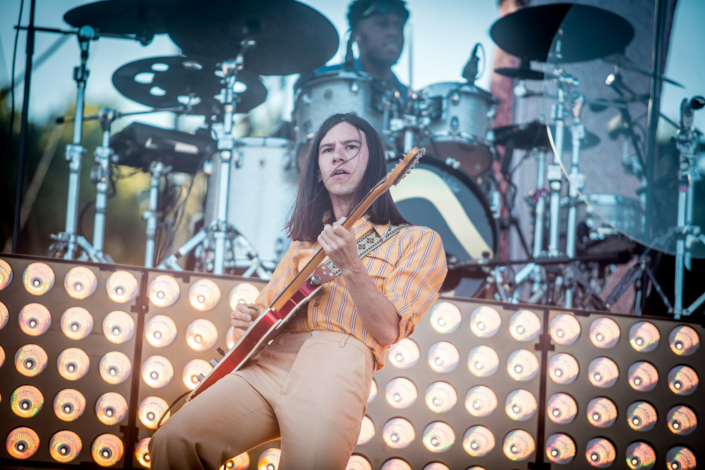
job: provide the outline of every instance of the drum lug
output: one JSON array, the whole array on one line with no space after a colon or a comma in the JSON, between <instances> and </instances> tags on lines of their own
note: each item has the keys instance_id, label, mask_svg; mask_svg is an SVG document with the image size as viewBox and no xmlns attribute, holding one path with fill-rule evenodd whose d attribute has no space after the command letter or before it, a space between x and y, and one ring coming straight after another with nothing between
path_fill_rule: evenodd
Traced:
<instances>
[{"instance_id":1,"label":"drum lug","mask_svg":"<svg viewBox=\"0 0 705 470\"><path fill-rule=\"evenodd\" d=\"M459 128L459 120L457 116L453 116L450 123L451 127L452 130L457 131Z\"/></svg>"},{"instance_id":2,"label":"drum lug","mask_svg":"<svg viewBox=\"0 0 705 470\"><path fill-rule=\"evenodd\" d=\"M359 92L360 86L359 88L359 83L356 81L352 81L351 86L351 91L353 94L357 94Z\"/></svg>"},{"instance_id":3,"label":"drum lug","mask_svg":"<svg viewBox=\"0 0 705 470\"><path fill-rule=\"evenodd\" d=\"M205 174L209 176L213 174L214 166L212 161L210 160L206 160L203 165L203 170Z\"/></svg>"},{"instance_id":4,"label":"drum lug","mask_svg":"<svg viewBox=\"0 0 705 470\"><path fill-rule=\"evenodd\" d=\"M311 105L312 104L312 100L310 96L311 95L305 94L302 95L302 99L303 103L307 105Z\"/></svg>"},{"instance_id":5,"label":"drum lug","mask_svg":"<svg viewBox=\"0 0 705 470\"><path fill-rule=\"evenodd\" d=\"M456 91L454 91L450 96L450 100L453 105L458 105L458 104L460 100L460 94Z\"/></svg>"},{"instance_id":6,"label":"drum lug","mask_svg":"<svg viewBox=\"0 0 705 470\"><path fill-rule=\"evenodd\" d=\"M491 105L487 111L486 116L489 119L493 119L496 115L496 105Z\"/></svg>"}]
</instances>

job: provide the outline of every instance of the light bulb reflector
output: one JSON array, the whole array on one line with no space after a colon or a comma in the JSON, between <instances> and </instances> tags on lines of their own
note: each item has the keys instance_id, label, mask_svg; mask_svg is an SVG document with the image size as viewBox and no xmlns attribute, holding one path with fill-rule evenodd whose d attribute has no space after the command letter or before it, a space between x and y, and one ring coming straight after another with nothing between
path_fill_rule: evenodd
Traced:
<instances>
[{"instance_id":1,"label":"light bulb reflector","mask_svg":"<svg viewBox=\"0 0 705 470\"><path fill-rule=\"evenodd\" d=\"M550 436L547 441L546 446L546 457L553 463L560 465L564 465L570 463L576 455L576 446L573 440L568 435L559 433Z\"/></svg>"},{"instance_id":2,"label":"light bulb reflector","mask_svg":"<svg viewBox=\"0 0 705 470\"><path fill-rule=\"evenodd\" d=\"M656 454L654 449L648 444L644 442L638 441L628 445L625 456L628 467L632 470L649 470L653 469L656 463Z\"/></svg>"},{"instance_id":3,"label":"light bulb reflector","mask_svg":"<svg viewBox=\"0 0 705 470\"><path fill-rule=\"evenodd\" d=\"M145 398L140 404L138 410L138 416L141 423L149 429L156 430L160 419L169 407L168 403L160 397L151 396ZM167 421L170 416L170 411L164 418L163 423Z\"/></svg>"},{"instance_id":4,"label":"light bulb reflector","mask_svg":"<svg viewBox=\"0 0 705 470\"><path fill-rule=\"evenodd\" d=\"M122 311L114 311L105 316L103 323L103 332L106 338L111 342L117 344L121 344L129 340L133 337L135 329L135 323L131 315Z\"/></svg>"},{"instance_id":5,"label":"light bulb reflector","mask_svg":"<svg viewBox=\"0 0 705 470\"><path fill-rule=\"evenodd\" d=\"M423 467L423 470L451 470L447 466L441 463L437 462L433 462Z\"/></svg>"},{"instance_id":6,"label":"light bulb reflector","mask_svg":"<svg viewBox=\"0 0 705 470\"><path fill-rule=\"evenodd\" d=\"M64 286L67 292L72 298L82 300L92 295L95 291L97 287L97 279L93 271L85 267L79 266L70 269L66 275L64 281Z\"/></svg>"},{"instance_id":7,"label":"light bulb reflector","mask_svg":"<svg viewBox=\"0 0 705 470\"><path fill-rule=\"evenodd\" d=\"M531 418L535 413L537 409L537 403L535 397L528 390L518 389L509 393L505 401L505 412L510 419L517 421L525 421Z\"/></svg>"},{"instance_id":8,"label":"light bulb reflector","mask_svg":"<svg viewBox=\"0 0 705 470\"><path fill-rule=\"evenodd\" d=\"M55 282L55 275L52 269L47 264L41 263L32 263L25 269L23 276L23 283L27 291L31 294L37 296L43 295L51 289Z\"/></svg>"},{"instance_id":9,"label":"light bulb reflector","mask_svg":"<svg viewBox=\"0 0 705 470\"><path fill-rule=\"evenodd\" d=\"M615 362L608 358L604 357L599 357L591 361L588 370L588 379L593 385L599 388L609 388L615 384L619 376L619 371Z\"/></svg>"},{"instance_id":10,"label":"light bulb reflector","mask_svg":"<svg viewBox=\"0 0 705 470\"><path fill-rule=\"evenodd\" d=\"M382 465L381 470L412 470L412 467L408 463L401 459L395 458L391 458L393 459L388 460Z\"/></svg>"},{"instance_id":11,"label":"light bulb reflector","mask_svg":"<svg viewBox=\"0 0 705 470\"><path fill-rule=\"evenodd\" d=\"M563 393L556 393L549 398L546 409L548 417L553 423L560 424L567 424L572 422L576 417L578 408L576 402L570 395Z\"/></svg>"},{"instance_id":12,"label":"light bulb reflector","mask_svg":"<svg viewBox=\"0 0 705 470\"><path fill-rule=\"evenodd\" d=\"M278 470L281 456L281 449L271 448L267 449L261 453L258 460L257 470Z\"/></svg>"},{"instance_id":13,"label":"light bulb reflector","mask_svg":"<svg viewBox=\"0 0 705 470\"><path fill-rule=\"evenodd\" d=\"M15 355L15 365L18 372L27 377L33 377L43 372L47 365L48 361L48 357L44 349L37 345L31 344L20 346Z\"/></svg>"},{"instance_id":14,"label":"light bulb reflector","mask_svg":"<svg viewBox=\"0 0 705 470\"><path fill-rule=\"evenodd\" d=\"M448 451L455 441L455 434L452 428L447 424L443 422L432 422L424 428L422 441L425 447L430 451L436 453Z\"/></svg>"},{"instance_id":15,"label":"light bulb reflector","mask_svg":"<svg viewBox=\"0 0 705 470\"><path fill-rule=\"evenodd\" d=\"M59 354L57 361L57 367L60 375L67 380L73 381L78 380L84 377L88 371L90 366L90 361L88 355L82 350L78 348L68 348Z\"/></svg>"},{"instance_id":16,"label":"light bulb reflector","mask_svg":"<svg viewBox=\"0 0 705 470\"><path fill-rule=\"evenodd\" d=\"M610 318L602 317L593 321L590 327L589 334L590 339L594 346L603 349L608 349L614 347L620 339L620 330L618 324Z\"/></svg>"},{"instance_id":17,"label":"light bulb reflector","mask_svg":"<svg viewBox=\"0 0 705 470\"><path fill-rule=\"evenodd\" d=\"M67 422L71 422L77 419L82 415L86 408L86 399L79 391L72 389L64 389L57 393L53 402L53 408L56 415L60 420Z\"/></svg>"},{"instance_id":18,"label":"light bulb reflector","mask_svg":"<svg viewBox=\"0 0 705 470\"><path fill-rule=\"evenodd\" d=\"M7 324L9 320L9 311L6 305L2 302L0 302L0 330L2 330Z\"/></svg>"},{"instance_id":19,"label":"light bulb reflector","mask_svg":"<svg viewBox=\"0 0 705 470\"><path fill-rule=\"evenodd\" d=\"M693 411L693 410L686 406L678 405L670 409L667 414L667 424L670 431L677 435L683 436L688 435L695 431L697 428L697 417Z\"/></svg>"},{"instance_id":20,"label":"light bulb reflector","mask_svg":"<svg viewBox=\"0 0 705 470\"><path fill-rule=\"evenodd\" d=\"M372 467L370 463L366 458L361 455L353 454L350 458L348 462L345 470L372 470Z\"/></svg>"},{"instance_id":21,"label":"light bulb reflector","mask_svg":"<svg viewBox=\"0 0 705 470\"><path fill-rule=\"evenodd\" d=\"M511 431L505 436L503 444L503 450L506 457L513 461L522 461L528 459L535 450L535 443L533 438L528 432L519 429Z\"/></svg>"},{"instance_id":22,"label":"light bulb reflector","mask_svg":"<svg viewBox=\"0 0 705 470\"><path fill-rule=\"evenodd\" d=\"M23 385L14 390L10 399L11 410L18 416L24 418L30 418L34 416L42 409L44 402L44 398L41 392L36 387L28 385Z\"/></svg>"},{"instance_id":23,"label":"light bulb reflector","mask_svg":"<svg viewBox=\"0 0 705 470\"><path fill-rule=\"evenodd\" d=\"M230 326L226 334L226 344L229 350L233 348L235 344L235 342L233 339L234 327Z\"/></svg>"},{"instance_id":24,"label":"light bulb reflector","mask_svg":"<svg viewBox=\"0 0 705 470\"><path fill-rule=\"evenodd\" d=\"M697 461L694 453L688 448L681 446L675 446L668 450L666 457L667 467L670 470L694 470L697 466Z\"/></svg>"},{"instance_id":25,"label":"light bulb reflector","mask_svg":"<svg viewBox=\"0 0 705 470\"><path fill-rule=\"evenodd\" d=\"M126 380L130 374L131 370L131 363L129 358L124 353L116 351L112 351L105 354L101 359L99 366L99 372L103 380L108 383L114 385L120 384Z\"/></svg>"},{"instance_id":26,"label":"light bulb reflector","mask_svg":"<svg viewBox=\"0 0 705 470\"><path fill-rule=\"evenodd\" d=\"M435 331L441 334L446 334L451 333L457 330L462 320L461 310L455 304L448 302L437 302L434 306L430 314L430 321L431 325Z\"/></svg>"},{"instance_id":27,"label":"light bulb reflector","mask_svg":"<svg viewBox=\"0 0 705 470\"><path fill-rule=\"evenodd\" d=\"M386 422L383 428L383 432L382 436L384 441L390 448L397 449L405 448L411 444L415 438L415 431L413 425L407 420L403 418L393 418Z\"/></svg>"},{"instance_id":28,"label":"light bulb reflector","mask_svg":"<svg viewBox=\"0 0 705 470\"><path fill-rule=\"evenodd\" d=\"M141 466L148 468L152 467L151 466L151 457L149 453L148 445L151 438L144 438L138 443L135 449L135 457ZM248 462L249 465L249 459Z\"/></svg>"},{"instance_id":29,"label":"light bulb reflector","mask_svg":"<svg viewBox=\"0 0 705 470\"><path fill-rule=\"evenodd\" d=\"M633 430L643 432L649 431L655 427L658 417L656 409L649 403L642 401L638 401L631 404L628 408L626 417L629 425Z\"/></svg>"},{"instance_id":30,"label":"light bulb reflector","mask_svg":"<svg viewBox=\"0 0 705 470\"><path fill-rule=\"evenodd\" d=\"M200 311L208 311L218 305L221 297L221 293L217 284L213 281L209 279L200 279L192 284L189 290L189 302L194 308Z\"/></svg>"},{"instance_id":31,"label":"light bulb reflector","mask_svg":"<svg viewBox=\"0 0 705 470\"><path fill-rule=\"evenodd\" d=\"M589 441L586 447L586 458L590 466L597 468L605 468L611 466L614 462L616 458L616 451L614 445L608 440L604 438L594 438Z\"/></svg>"},{"instance_id":32,"label":"light bulb reflector","mask_svg":"<svg viewBox=\"0 0 705 470\"><path fill-rule=\"evenodd\" d=\"M399 409L407 408L415 402L418 396L417 389L413 382L406 378L400 377L392 379L388 384L387 383L385 396L388 403L393 407Z\"/></svg>"},{"instance_id":33,"label":"light bulb reflector","mask_svg":"<svg viewBox=\"0 0 705 470\"><path fill-rule=\"evenodd\" d=\"M82 448L82 443L80 437L74 432L66 430L63 430L56 433L51 437L49 445L51 455L57 462L66 463L73 461L79 454Z\"/></svg>"},{"instance_id":34,"label":"light bulb reflector","mask_svg":"<svg viewBox=\"0 0 705 470\"><path fill-rule=\"evenodd\" d=\"M361 445L366 443L370 441L375 434L375 428L374 424L368 416L365 416L363 419L357 443L357 445Z\"/></svg>"},{"instance_id":35,"label":"light bulb reflector","mask_svg":"<svg viewBox=\"0 0 705 470\"><path fill-rule=\"evenodd\" d=\"M229 300L230 306L234 311L239 303L248 304L254 304L260 292L258 288L249 283L240 283L232 289L229 295Z\"/></svg>"},{"instance_id":36,"label":"light bulb reflector","mask_svg":"<svg viewBox=\"0 0 705 470\"><path fill-rule=\"evenodd\" d=\"M452 344L445 341L434 343L430 348L428 354L428 363L432 370L439 373L449 372L457 368L460 356L457 348Z\"/></svg>"},{"instance_id":37,"label":"light bulb reflector","mask_svg":"<svg viewBox=\"0 0 705 470\"><path fill-rule=\"evenodd\" d=\"M473 426L464 433L463 442L463 448L471 457L479 457L487 455L495 446L495 439L493 433L487 428L483 426Z\"/></svg>"},{"instance_id":38,"label":"light bulb reflector","mask_svg":"<svg viewBox=\"0 0 705 470\"><path fill-rule=\"evenodd\" d=\"M699 348L699 335L691 326L679 325L673 329L669 335L669 344L672 351L679 356L689 356L695 353Z\"/></svg>"},{"instance_id":39,"label":"light bulb reflector","mask_svg":"<svg viewBox=\"0 0 705 470\"><path fill-rule=\"evenodd\" d=\"M630 344L637 352L649 352L654 350L658 346L660 339L660 335L659 331L655 325L649 322L642 321L636 323L630 328L629 337Z\"/></svg>"},{"instance_id":40,"label":"light bulb reflector","mask_svg":"<svg viewBox=\"0 0 705 470\"><path fill-rule=\"evenodd\" d=\"M25 459L29 458L35 454L39 447L39 437L35 431L26 427L19 427L10 432L6 440L6 449L11 456L16 459Z\"/></svg>"},{"instance_id":41,"label":"light bulb reflector","mask_svg":"<svg viewBox=\"0 0 705 470\"><path fill-rule=\"evenodd\" d=\"M197 319L188 325L185 336L187 344L194 350L200 352L206 351L214 346L217 341L218 337L217 329L213 323L204 319Z\"/></svg>"},{"instance_id":42,"label":"light bulb reflector","mask_svg":"<svg viewBox=\"0 0 705 470\"><path fill-rule=\"evenodd\" d=\"M523 349L513 352L509 357L507 363L507 370L510 376L513 379L517 381L528 381L534 378L538 372L539 366L538 360L532 352Z\"/></svg>"},{"instance_id":43,"label":"light bulb reflector","mask_svg":"<svg viewBox=\"0 0 705 470\"><path fill-rule=\"evenodd\" d=\"M1 368L4 363L5 359L5 352L1 345L0 347L0 366Z\"/></svg>"},{"instance_id":44,"label":"light bulb reflector","mask_svg":"<svg viewBox=\"0 0 705 470\"><path fill-rule=\"evenodd\" d=\"M220 470L245 470L249 469L250 463L249 453L245 452L241 454L226 461L224 465L220 467Z\"/></svg>"},{"instance_id":45,"label":"light bulb reflector","mask_svg":"<svg viewBox=\"0 0 705 470\"><path fill-rule=\"evenodd\" d=\"M475 417L485 417L489 415L497 408L498 402L496 395L493 390L488 387L481 385L473 387L467 392L465 402L466 408L471 415Z\"/></svg>"},{"instance_id":46,"label":"light bulb reflector","mask_svg":"<svg viewBox=\"0 0 705 470\"><path fill-rule=\"evenodd\" d=\"M132 273L125 271L116 271L109 276L106 282L106 290L108 295L111 300L117 303L126 303L131 301L138 295L138 283L135 277Z\"/></svg>"},{"instance_id":47,"label":"light bulb reflector","mask_svg":"<svg viewBox=\"0 0 705 470\"><path fill-rule=\"evenodd\" d=\"M406 369L414 366L420 357L420 352L416 343L412 340L408 338L404 338L396 344L392 345L387 354L390 363L396 367L402 369Z\"/></svg>"},{"instance_id":48,"label":"light bulb reflector","mask_svg":"<svg viewBox=\"0 0 705 470\"><path fill-rule=\"evenodd\" d=\"M178 282L172 276L166 275L157 275L150 283L148 291L148 295L151 302L154 306L162 308L168 307L174 304L178 299L180 295L180 288Z\"/></svg>"},{"instance_id":49,"label":"light bulb reflector","mask_svg":"<svg viewBox=\"0 0 705 470\"><path fill-rule=\"evenodd\" d=\"M174 370L172 364L166 357L156 355L148 358L142 365L142 378L147 385L153 388L160 388L170 383L174 376Z\"/></svg>"},{"instance_id":50,"label":"light bulb reflector","mask_svg":"<svg viewBox=\"0 0 705 470\"><path fill-rule=\"evenodd\" d=\"M490 338L497 334L501 326L501 318L498 312L494 308L487 306L481 306L472 311L470 318L470 326L472 333L481 338Z\"/></svg>"},{"instance_id":51,"label":"light bulb reflector","mask_svg":"<svg viewBox=\"0 0 705 470\"><path fill-rule=\"evenodd\" d=\"M593 399L588 403L587 412L588 421L594 426L600 428L606 428L613 425L617 418L617 409L615 404L607 398L603 397L598 397Z\"/></svg>"},{"instance_id":52,"label":"light bulb reflector","mask_svg":"<svg viewBox=\"0 0 705 470\"><path fill-rule=\"evenodd\" d=\"M122 421L126 415L128 410L127 402L123 396L115 392L107 392L99 397L97 401L96 400L95 411L96 415L103 424L110 425L116 424Z\"/></svg>"},{"instance_id":53,"label":"light bulb reflector","mask_svg":"<svg viewBox=\"0 0 705 470\"><path fill-rule=\"evenodd\" d=\"M563 345L571 345L579 338L581 331L581 327L579 322L573 315L562 313L553 318L549 327L549 333L552 339L556 344Z\"/></svg>"},{"instance_id":54,"label":"light bulb reflector","mask_svg":"<svg viewBox=\"0 0 705 470\"><path fill-rule=\"evenodd\" d=\"M43 305L36 303L31 303L22 308L19 314L19 326L24 333L31 336L39 336L47 331L51 324L51 315L48 309Z\"/></svg>"},{"instance_id":55,"label":"light bulb reflector","mask_svg":"<svg viewBox=\"0 0 705 470\"><path fill-rule=\"evenodd\" d=\"M539 335L541 328L541 323L538 317L535 313L528 310L519 310L511 316L509 328L510 333L515 340L523 342L534 340Z\"/></svg>"},{"instance_id":56,"label":"light bulb reflector","mask_svg":"<svg viewBox=\"0 0 705 470\"><path fill-rule=\"evenodd\" d=\"M579 371L579 366L577 360L572 355L564 353L560 353L554 355L549 362L548 369L549 375L554 382L558 384L565 385L573 383L577 378Z\"/></svg>"},{"instance_id":57,"label":"light bulb reflector","mask_svg":"<svg viewBox=\"0 0 705 470\"><path fill-rule=\"evenodd\" d=\"M378 391L377 385L375 380L373 379L372 378L370 390L368 396L367 402L368 404L372 402L377 395Z\"/></svg>"},{"instance_id":58,"label":"light bulb reflector","mask_svg":"<svg viewBox=\"0 0 705 470\"><path fill-rule=\"evenodd\" d=\"M145 337L149 344L157 348L165 347L173 343L177 334L177 328L175 322L170 317L163 315L156 315L149 319L145 326Z\"/></svg>"},{"instance_id":59,"label":"light bulb reflector","mask_svg":"<svg viewBox=\"0 0 705 470\"><path fill-rule=\"evenodd\" d=\"M182 380L186 387L192 390L199 384L199 375L205 376L213 369L212 365L205 361L200 359L195 359L188 362L185 366L182 373Z\"/></svg>"},{"instance_id":60,"label":"light bulb reflector","mask_svg":"<svg viewBox=\"0 0 705 470\"><path fill-rule=\"evenodd\" d=\"M69 339L76 340L80 340L86 338L93 331L93 319L90 313L85 309L81 307L71 307L64 312L61 319L61 328L63 332Z\"/></svg>"},{"instance_id":61,"label":"light bulb reflector","mask_svg":"<svg viewBox=\"0 0 705 470\"><path fill-rule=\"evenodd\" d=\"M10 265L4 260L0 259L0 290L4 289L12 282L13 276L13 271Z\"/></svg>"},{"instance_id":62,"label":"light bulb reflector","mask_svg":"<svg viewBox=\"0 0 705 470\"><path fill-rule=\"evenodd\" d=\"M453 386L448 383L439 381L433 383L427 388L425 396L425 401L430 410L436 413L442 413L450 410L457 404L457 394Z\"/></svg>"},{"instance_id":63,"label":"light bulb reflector","mask_svg":"<svg viewBox=\"0 0 705 470\"><path fill-rule=\"evenodd\" d=\"M651 364L647 362L641 361L631 365L628 371L628 382L633 389L637 391L648 391L652 390L656 387L659 378L657 369Z\"/></svg>"},{"instance_id":64,"label":"light bulb reflector","mask_svg":"<svg viewBox=\"0 0 705 470\"><path fill-rule=\"evenodd\" d=\"M471 373L478 377L488 377L494 374L498 370L499 362L499 358L495 350L490 347L484 345L480 345L471 350L468 355L468 366Z\"/></svg>"},{"instance_id":65,"label":"light bulb reflector","mask_svg":"<svg viewBox=\"0 0 705 470\"><path fill-rule=\"evenodd\" d=\"M697 373L690 367L684 365L680 365L671 369L668 376L669 387L674 394L684 396L690 395L696 391L699 383L699 379Z\"/></svg>"},{"instance_id":66,"label":"light bulb reflector","mask_svg":"<svg viewBox=\"0 0 705 470\"><path fill-rule=\"evenodd\" d=\"M91 453L94 460L98 465L106 467L112 466L120 460L124 452L124 447L122 441L117 436L110 434L102 434L93 441L91 448Z\"/></svg>"}]
</instances>

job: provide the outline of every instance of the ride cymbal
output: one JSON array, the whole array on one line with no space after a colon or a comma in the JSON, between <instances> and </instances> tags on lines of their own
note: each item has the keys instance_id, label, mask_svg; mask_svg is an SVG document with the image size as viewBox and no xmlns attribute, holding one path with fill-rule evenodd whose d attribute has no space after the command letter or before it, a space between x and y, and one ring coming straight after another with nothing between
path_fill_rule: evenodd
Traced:
<instances>
[{"instance_id":1,"label":"ride cymbal","mask_svg":"<svg viewBox=\"0 0 705 470\"><path fill-rule=\"evenodd\" d=\"M551 151L551 143L548 132L549 126L538 121L532 121L527 123L510 125L497 127L493 129L496 145L508 146L513 140L513 148L518 149L529 150L534 148ZM596 134L586 131L580 148L583 150L597 146L600 142L600 138ZM564 139L565 151L571 150L572 145L572 135L569 128L565 128ZM551 135L555 140L555 126L550 126Z\"/></svg>"},{"instance_id":2,"label":"ride cymbal","mask_svg":"<svg viewBox=\"0 0 705 470\"><path fill-rule=\"evenodd\" d=\"M73 26L79 28L83 26L91 26L101 32L117 34L133 34L143 37L148 41L156 34L163 34L167 32L164 22L167 11L173 9L178 1L170 0L105 0L79 6L67 12L64 16L64 21Z\"/></svg>"}]
</instances>

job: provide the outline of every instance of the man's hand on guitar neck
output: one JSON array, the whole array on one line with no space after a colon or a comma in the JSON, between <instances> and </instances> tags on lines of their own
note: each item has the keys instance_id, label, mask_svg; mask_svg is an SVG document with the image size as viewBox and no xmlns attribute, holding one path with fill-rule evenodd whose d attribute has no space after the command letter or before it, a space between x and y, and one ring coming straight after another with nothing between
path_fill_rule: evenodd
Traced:
<instances>
[{"instance_id":1,"label":"man's hand on guitar neck","mask_svg":"<svg viewBox=\"0 0 705 470\"><path fill-rule=\"evenodd\" d=\"M233 340L236 342L242 337L252 324L255 319L259 316L260 312L259 306L255 304L246 304L242 303L237 305L235 310L231 314L231 324L233 327Z\"/></svg>"}]
</instances>

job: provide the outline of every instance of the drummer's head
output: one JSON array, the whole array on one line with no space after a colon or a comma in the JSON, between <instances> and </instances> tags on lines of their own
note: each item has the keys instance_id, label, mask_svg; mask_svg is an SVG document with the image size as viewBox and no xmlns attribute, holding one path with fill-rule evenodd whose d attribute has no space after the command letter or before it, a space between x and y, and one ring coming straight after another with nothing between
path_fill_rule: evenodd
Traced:
<instances>
[{"instance_id":1,"label":"drummer's head","mask_svg":"<svg viewBox=\"0 0 705 470\"><path fill-rule=\"evenodd\" d=\"M387 165L382 141L376 130L366 121L356 115L347 113L330 116L320 127L313 140L310 151L303 166L295 208L287 226L287 230L291 239L315 241L326 223L335 221L332 210L331 196L350 200L350 210L354 209L365 197L374 186L387 175ZM404 220L387 191L374 202L368 213L370 222L377 224L402 224ZM335 176L341 170L346 174Z\"/></svg>"},{"instance_id":2,"label":"drummer's head","mask_svg":"<svg viewBox=\"0 0 705 470\"><path fill-rule=\"evenodd\" d=\"M404 42L403 27L409 16L404 0L354 0L349 6L348 17L352 38L358 43L361 59L365 61L369 61L381 66L390 67L396 63L400 56Z\"/></svg>"}]
</instances>

